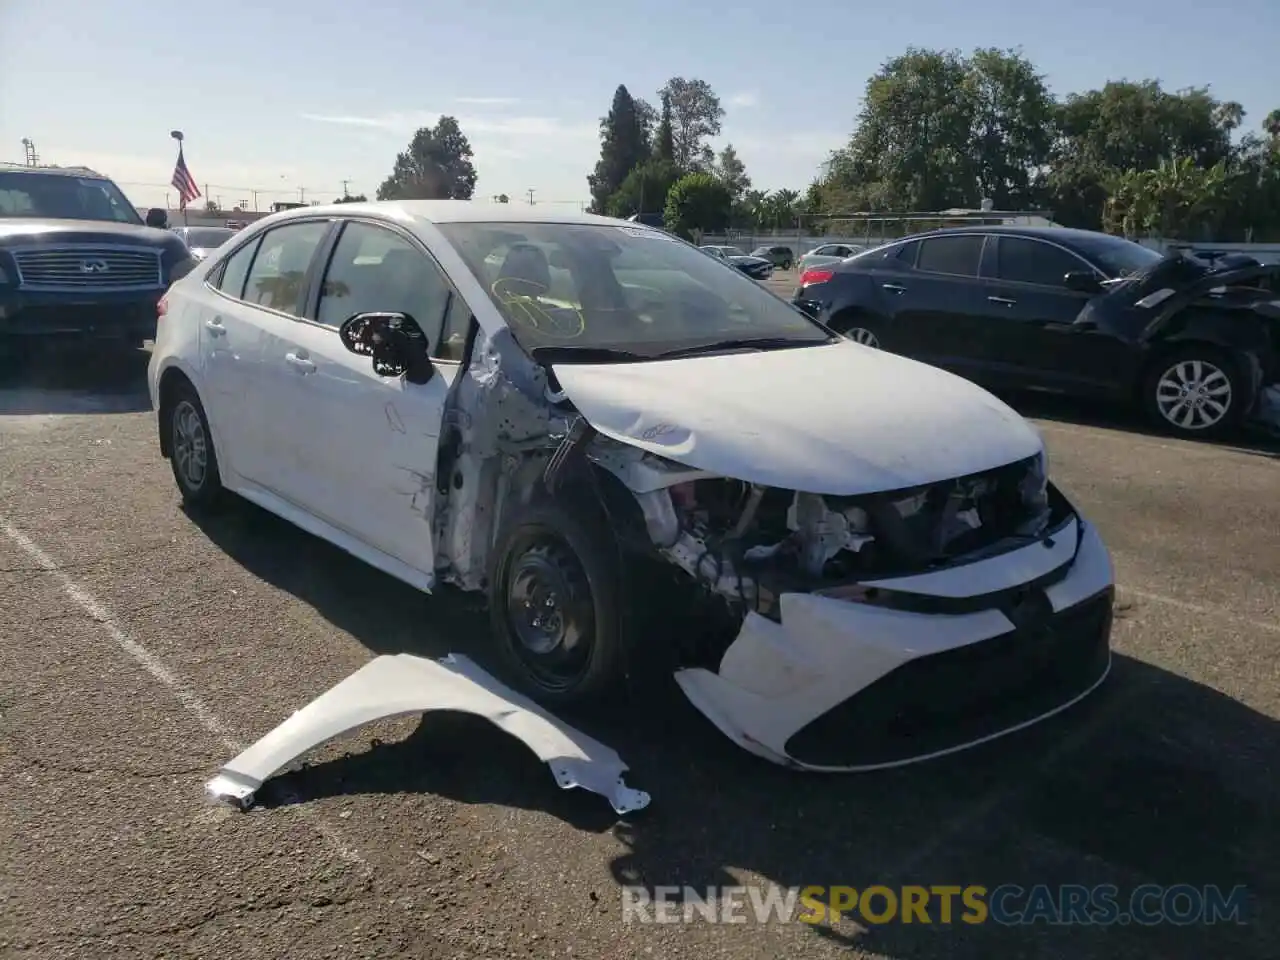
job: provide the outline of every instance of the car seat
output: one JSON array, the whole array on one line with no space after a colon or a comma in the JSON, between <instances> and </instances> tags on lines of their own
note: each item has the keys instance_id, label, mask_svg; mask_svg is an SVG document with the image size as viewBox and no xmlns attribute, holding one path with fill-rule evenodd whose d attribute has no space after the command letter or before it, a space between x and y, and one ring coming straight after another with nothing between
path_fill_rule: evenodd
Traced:
<instances>
[{"instance_id":1,"label":"car seat","mask_svg":"<svg viewBox=\"0 0 1280 960\"><path fill-rule=\"evenodd\" d=\"M378 295L380 301L389 305L384 309L408 314L430 335L436 330L443 313L446 288L437 279L421 254L411 249L397 247L387 251L381 261L378 272L381 280L385 285Z\"/></svg>"},{"instance_id":2,"label":"car seat","mask_svg":"<svg viewBox=\"0 0 1280 960\"><path fill-rule=\"evenodd\" d=\"M540 248L531 243L516 243L509 248L498 274L497 281L524 281L524 283L508 283L509 292L517 295L534 296L548 292L551 287L551 277L548 259Z\"/></svg>"}]
</instances>

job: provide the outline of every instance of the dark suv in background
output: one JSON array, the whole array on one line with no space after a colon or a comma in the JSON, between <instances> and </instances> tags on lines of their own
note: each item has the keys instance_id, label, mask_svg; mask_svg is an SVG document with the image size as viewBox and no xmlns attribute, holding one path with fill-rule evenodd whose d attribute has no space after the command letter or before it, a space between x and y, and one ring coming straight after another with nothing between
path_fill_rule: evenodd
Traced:
<instances>
[{"instance_id":1,"label":"dark suv in background","mask_svg":"<svg viewBox=\"0 0 1280 960\"><path fill-rule=\"evenodd\" d=\"M789 270L796 260L793 250L787 246L773 246L763 245L752 251L751 256L769 260L774 266L782 270Z\"/></svg>"},{"instance_id":2,"label":"dark suv in background","mask_svg":"<svg viewBox=\"0 0 1280 960\"><path fill-rule=\"evenodd\" d=\"M111 180L87 168L34 167L0 164L0 356L76 343L139 345L155 336L158 302L170 283L190 270L195 263L181 238L168 230L146 227L134 206Z\"/></svg>"}]
</instances>

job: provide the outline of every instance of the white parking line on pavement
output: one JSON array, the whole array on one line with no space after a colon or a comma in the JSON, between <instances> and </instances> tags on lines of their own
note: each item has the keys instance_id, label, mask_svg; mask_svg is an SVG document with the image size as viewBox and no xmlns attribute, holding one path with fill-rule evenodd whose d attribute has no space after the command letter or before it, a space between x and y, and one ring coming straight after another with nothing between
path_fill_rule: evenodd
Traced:
<instances>
[{"instance_id":1,"label":"white parking line on pavement","mask_svg":"<svg viewBox=\"0 0 1280 960\"><path fill-rule=\"evenodd\" d=\"M1199 604L1120 585L1119 592L1139 599L1166 605L1208 617L1214 617L1229 620L1251 628L1265 632L1280 633L1280 623L1262 621L1240 616L1221 606Z\"/></svg>"},{"instance_id":2,"label":"white parking line on pavement","mask_svg":"<svg viewBox=\"0 0 1280 960\"><path fill-rule=\"evenodd\" d=\"M227 727L204 703L188 685L164 665L162 661L126 633L103 604L70 576L38 545L4 518L0 516L0 532L43 570L55 579L67 597L89 617L101 626L106 634L153 678L169 689L185 709L192 714L202 727L234 754L240 753L245 745L234 738ZM317 831L342 859L369 871L367 861L336 829L313 814L309 808L299 806L298 811L310 820Z\"/></svg>"}]
</instances>

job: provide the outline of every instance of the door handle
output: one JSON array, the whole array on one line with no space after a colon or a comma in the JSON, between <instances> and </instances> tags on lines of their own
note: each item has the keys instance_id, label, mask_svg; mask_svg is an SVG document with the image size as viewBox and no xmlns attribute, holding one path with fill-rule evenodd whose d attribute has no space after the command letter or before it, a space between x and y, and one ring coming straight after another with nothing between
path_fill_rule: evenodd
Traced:
<instances>
[{"instance_id":1,"label":"door handle","mask_svg":"<svg viewBox=\"0 0 1280 960\"><path fill-rule=\"evenodd\" d=\"M906 288L900 285L889 283L882 284L882 288L891 292L898 293L905 293Z\"/></svg>"},{"instance_id":2,"label":"door handle","mask_svg":"<svg viewBox=\"0 0 1280 960\"><path fill-rule=\"evenodd\" d=\"M286 361L304 375L314 372L317 366L305 356L293 352L285 354Z\"/></svg>"},{"instance_id":3,"label":"door handle","mask_svg":"<svg viewBox=\"0 0 1280 960\"><path fill-rule=\"evenodd\" d=\"M204 323L206 328L215 336L220 336L225 335L226 330L222 323L220 318L208 320Z\"/></svg>"},{"instance_id":4,"label":"door handle","mask_svg":"<svg viewBox=\"0 0 1280 960\"><path fill-rule=\"evenodd\" d=\"M1016 304L1016 300L1009 298L994 296L988 296L987 299L991 302L1009 306Z\"/></svg>"}]
</instances>

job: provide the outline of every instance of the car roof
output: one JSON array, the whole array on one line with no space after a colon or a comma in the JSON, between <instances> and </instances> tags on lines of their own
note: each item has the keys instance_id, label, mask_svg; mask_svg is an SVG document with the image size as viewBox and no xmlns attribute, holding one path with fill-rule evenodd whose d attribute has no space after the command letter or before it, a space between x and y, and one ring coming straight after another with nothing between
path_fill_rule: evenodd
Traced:
<instances>
[{"instance_id":1,"label":"car roof","mask_svg":"<svg viewBox=\"0 0 1280 960\"><path fill-rule=\"evenodd\" d=\"M885 241L883 245L905 241L952 234L981 233L1043 239L1070 245L1074 242L1088 242L1100 236L1111 236L1100 232L1066 227L1041 226L995 225L975 224L971 226L949 227L913 234L892 240Z\"/></svg>"},{"instance_id":2,"label":"car roof","mask_svg":"<svg viewBox=\"0 0 1280 960\"><path fill-rule=\"evenodd\" d=\"M428 223L505 222L618 225L637 226L634 222L579 212L549 209L545 206L461 200L393 200L307 206L279 212L271 216L271 222L278 223L300 217L335 214L352 215L381 215L404 221L419 221Z\"/></svg>"},{"instance_id":3,"label":"car roof","mask_svg":"<svg viewBox=\"0 0 1280 960\"><path fill-rule=\"evenodd\" d=\"M84 167L34 166L4 162L0 164L0 172L7 173L41 174L74 177L82 179L88 178L104 180L108 180L108 177L89 168Z\"/></svg>"}]
</instances>

